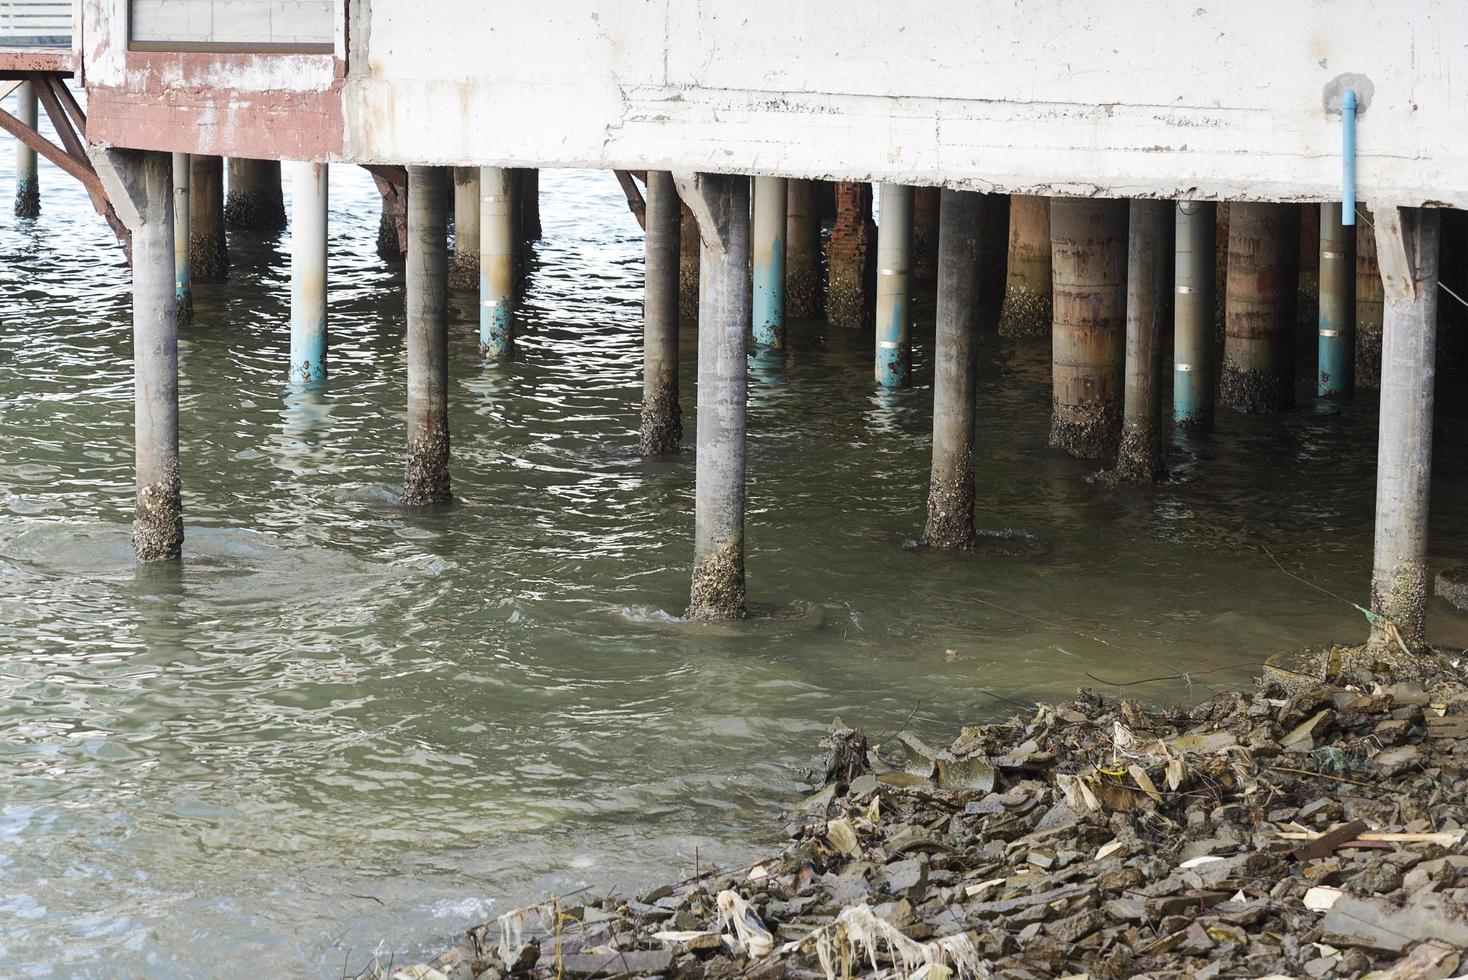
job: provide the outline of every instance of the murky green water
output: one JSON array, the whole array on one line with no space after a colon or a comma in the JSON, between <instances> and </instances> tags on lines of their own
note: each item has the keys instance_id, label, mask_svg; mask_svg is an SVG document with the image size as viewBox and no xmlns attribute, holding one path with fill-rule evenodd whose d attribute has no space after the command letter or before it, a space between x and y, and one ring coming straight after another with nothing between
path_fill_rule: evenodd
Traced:
<instances>
[{"instance_id":1,"label":"murky green water","mask_svg":"<svg viewBox=\"0 0 1468 980\"><path fill-rule=\"evenodd\" d=\"M366 173L342 166L332 175L330 381L308 392L286 387L288 242L233 235L232 281L198 288L196 321L180 343L187 542L182 568L138 568L131 558L132 455L128 277L120 252L75 185L45 167L40 221L0 220L0 846L0 973L108 976L335 975L360 968L380 941L402 961L498 910L561 890L631 886L767 847L831 716L881 731L920 705L913 725L936 738L1030 699L1187 670L1199 675L1130 689L1149 699L1202 699L1210 689L1248 682L1248 663L1280 649L1363 632L1357 613L1277 573L1258 547L1360 602L1369 570L1375 410L1366 402L1334 415L1309 401L1284 420L1223 417L1214 437L1173 445L1173 484L1111 494L1086 481L1091 468L1047 450L1048 354L988 336L983 340L978 493L983 526L1038 534L1051 550L1032 560L927 554L904 546L921 528L928 467L931 319L920 322L915 388L881 395L870 385L870 339L795 324L788 354L751 359L748 570L752 603L776 615L726 627L680 624L691 552L693 455L647 463L635 456L639 384L641 237L610 174L546 173L542 179L545 240L537 246L516 363L479 363L475 296L454 296L451 357L455 508L415 517L397 508L404 409L402 277L373 253L378 203ZM1434 567L1454 563L1468 544L1461 411L1444 405L1434 519ZM1435 635L1468 643L1468 629L1435 602ZM691 434L694 333L685 330L684 387ZM1030 616L1106 640L1048 629Z\"/></svg>"}]
</instances>

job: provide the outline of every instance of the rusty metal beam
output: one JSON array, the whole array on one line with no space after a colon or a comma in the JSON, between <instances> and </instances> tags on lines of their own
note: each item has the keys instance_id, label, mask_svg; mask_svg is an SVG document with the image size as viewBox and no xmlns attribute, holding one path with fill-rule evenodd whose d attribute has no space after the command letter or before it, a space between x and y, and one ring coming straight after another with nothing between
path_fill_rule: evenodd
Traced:
<instances>
[{"instance_id":1,"label":"rusty metal beam","mask_svg":"<svg viewBox=\"0 0 1468 980\"><path fill-rule=\"evenodd\" d=\"M85 114L70 91L62 77L54 74L44 76L49 79L52 89L55 93L70 117L78 133L85 137L87 123Z\"/></svg>"},{"instance_id":2,"label":"rusty metal beam","mask_svg":"<svg viewBox=\"0 0 1468 980\"><path fill-rule=\"evenodd\" d=\"M396 188L402 189L402 193L406 193L407 181L407 171L405 167L391 165L369 164L360 165L378 181L379 189L384 181Z\"/></svg>"},{"instance_id":3,"label":"rusty metal beam","mask_svg":"<svg viewBox=\"0 0 1468 980\"><path fill-rule=\"evenodd\" d=\"M405 167L362 164L363 168L371 174L380 193L392 206L400 253L406 256L407 248L407 172Z\"/></svg>"},{"instance_id":4,"label":"rusty metal beam","mask_svg":"<svg viewBox=\"0 0 1468 980\"><path fill-rule=\"evenodd\" d=\"M53 125L64 144L69 157L85 170L86 177L77 176L87 191L95 209L107 222L120 242L130 247L131 235L116 214L88 156L84 142L73 127L72 120L51 82L52 77L44 73L34 73L30 79ZM58 78L56 84L61 84Z\"/></svg>"},{"instance_id":5,"label":"rusty metal beam","mask_svg":"<svg viewBox=\"0 0 1468 980\"><path fill-rule=\"evenodd\" d=\"M94 188L101 189L100 181L89 166L84 166L71 157L68 153L26 125L4 110L0 108L0 127L34 150L50 162L79 181L90 191Z\"/></svg>"},{"instance_id":6,"label":"rusty metal beam","mask_svg":"<svg viewBox=\"0 0 1468 980\"><path fill-rule=\"evenodd\" d=\"M646 203L631 171L618 170L614 172L626 198L629 208L641 227L645 230L646 226Z\"/></svg>"}]
</instances>

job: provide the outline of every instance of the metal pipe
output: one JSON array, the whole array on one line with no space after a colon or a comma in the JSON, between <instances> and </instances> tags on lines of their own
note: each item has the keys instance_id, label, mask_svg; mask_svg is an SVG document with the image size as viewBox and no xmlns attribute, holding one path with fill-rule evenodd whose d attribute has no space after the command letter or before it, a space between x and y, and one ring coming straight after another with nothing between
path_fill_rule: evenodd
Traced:
<instances>
[{"instance_id":1,"label":"metal pipe","mask_svg":"<svg viewBox=\"0 0 1468 980\"><path fill-rule=\"evenodd\" d=\"M645 291L643 337L643 395L641 417L640 450L644 456L671 454L678 450L682 435L682 426L678 371L678 322L681 207L672 175L668 172L651 170L646 173L645 248Z\"/></svg>"},{"instance_id":2,"label":"metal pipe","mask_svg":"<svg viewBox=\"0 0 1468 980\"><path fill-rule=\"evenodd\" d=\"M1125 200L1057 198L1051 200L1050 225L1053 276L1052 415L1050 444L1080 458L1093 459L1114 455L1120 437L1125 339L1128 207Z\"/></svg>"},{"instance_id":3,"label":"metal pipe","mask_svg":"<svg viewBox=\"0 0 1468 980\"><path fill-rule=\"evenodd\" d=\"M326 372L327 332L327 245L328 165L324 163L292 162L291 169L293 200L293 215L291 245L292 267L290 380L304 382L323 380Z\"/></svg>"},{"instance_id":4,"label":"metal pipe","mask_svg":"<svg viewBox=\"0 0 1468 980\"><path fill-rule=\"evenodd\" d=\"M451 498L449 424L447 406L447 217L446 210L449 170L443 167L409 166L408 171L408 250L406 258L407 454L402 502L407 507L447 503Z\"/></svg>"},{"instance_id":5,"label":"metal pipe","mask_svg":"<svg viewBox=\"0 0 1468 980\"><path fill-rule=\"evenodd\" d=\"M125 179L136 182L142 209L141 219L132 229L132 292L135 423L133 437L135 453L135 509L132 538L136 556L145 563L180 559L183 537L179 457L178 364L178 323L173 271L174 263L172 161L168 152L144 151L129 155Z\"/></svg>"},{"instance_id":6,"label":"metal pipe","mask_svg":"<svg viewBox=\"0 0 1468 980\"><path fill-rule=\"evenodd\" d=\"M1015 337L1046 336L1051 332L1053 311L1052 300L1049 200L1044 196L1012 195L1010 204L1006 282L998 329L1000 335Z\"/></svg>"},{"instance_id":7,"label":"metal pipe","mask_svg":"<svg viewBox=\"0 0 1468 980\"><path fill-rule=\"evenodd\" d=\"M1374 621L1367 650L1393 657L1395 642L1387 625L1388 621L1409 649L1415 650L1425 641L1426 613L1431 590L1426 563L1431 472L1441 211L1433 208L1402 208L1399 223L1378 215L1375 231L1379 252L1392 247L1391 237L1399 228L1410 271L1406 281L1387 284L1384 314L1371 609L1386 621Z\"/></svg>"},{"instance_id":8,"label":"metal pipe","mask_svg":"<svg viewBox=\"0 0 1468 980\"><path fill-rule=\"evenodd\" d=\"M40 206L37 155L35 150L22 141L17 141L16 174L16 192L14 212L18 217L33 218L39 216ZM37 129L38 117L38 99L36 90L32 82L22 82L17 89L17 119L32 130Z\"/></svg>"},{"instance_id":9,"label":"metal pipe","mask_svg":"<svg viewBox=\"0 0 1468 980\"><path fill-rule=\"evenodd\" d=\"M976 380L976 335L978 293L980 194L943 188L939 206L936 320L935 330L932 458L924 542L932 547L958 551L973 544L974 486L973 457Z\"/></svg>"},{"instance_id":10,"label":"metal pipe","mask_svg":"<svg viewBox=\"0 0 1468 980\"><path fill-rule=\"evenodd\" d=\"M1325 202L1320 207L1318 350L1318 395L1322 397L1349 397L1354 389L1355 267L1355 230L1345 227L1343 220L1343 205Z\"/></svg>"},{"instance_id":11,"label":"metal pipe","mask_svg":"<svg viewBox=\"0 0 1468 980\"><path fill-rule=\"evenodd\" d=\"M190 266L190 155L186 153L172 153L171 160L173 199L175 294L178 320L182 323L191 322L193 308Z\"/></svg>"},{"instance_id":12,"label":"metal pipe","mask_svg":"<svg viewBox=\"0 0 1468 980\"><path fill-rule=\"evenodd\" d=\"M1342 200L1342 224L1347 227L1355 225L1356 195L1356 135L1358 102L1356 90L1349 88L1342 94L1343 177Z\"/></svg>"},{"instance_id":13,"label":"metal pipe","mask_svg":"<svg viewBox=\"0 0 1468 980\"><path fill-rule=\"evenodd\" d=\"M496 167L483 167L480 172L480 261L480 353L490 360L506 360L512 356L515 330L514 297L514 261L519 242L513 186L515 182L512 170Z\"/></svg>"},{"instance_id":14,"label":"metal pipe","mask_svg":"<svg viewBox=\"0 0 1468 980\"><path fill-rule=\"evenodd\" d=\"M1296 284L1292 273L1298 262L1298 210L1284 204L1232 202L1230 216L1226 294L1224 361L1220 390L1221 402L1237 411L1247 413L1277 413L1294 406L1293 378L1295 342L1293 321L1289 314L1294 307Z\"/></svg>"},{"instance_id":15,"label":"metal pipe","mask_svg":"<svg viewBox=\"0 0 1468 980\"><path fill-rule=\"evenodd\" d=\"M880 221L878 228L877 265L875 379L883 387L902 387L911 381L911 349L910 330L911 308L910 280L911 276L913 187L883 182L880 186Z\"/></svg>"},{"instance_id":16,"label":"metal pipe","mask_svg":"<svg viewBox=\"0 0 1468 980\"><path fill-rule=\"evenodd\" d=\"M1184 429L1201 429L1210 426L1213 418L1215 371L1214 361L1216 308L1215 293L1215 228L1216 206L1211 202L1179 201L1176 207L1175 226L1173 411L1175 424Z\"/></svg>"},{"instance_id":17,"label":"metal pipe","mask_svg":"<svg viewBox=\"0 0 1468 980\"><path fill-rule=\"evenodd\" d=\"M787 214L787 188L784 178L755 177L753 192L753 332L755 343L781 350L785 345L785 241Z\"/></svg>"},{"instance_id":18,"label":"metal pipe","mask_svg":"<svg viewBox=\"0 0 1468 980\"><path fill-rule=\"evenodd\" d=\"M702 228L700 311L698 346L695 541L689 619L731 619L745 616L745 453L747 378L746 337L750 320L749 262L750 258L750 180L746 177L700 173L697 178L712 228Z\"/></svg>"},{"instance_id":19,"label":"metal pipe","mask_svg":"<svg viewBox=\"0 0 1468 980\"><path fill-rule=\"evenodd\" d=\"M1138 200L1130 201L1126 314L1124 409L1116 478L1125 481L1143 483L1159 481L1165 474L1161 434L1162 356L1162 332L1166 306L1166 266L1169 259L1167 225L1173 205L1164 200Z\"/></svg>"}]
</instances>

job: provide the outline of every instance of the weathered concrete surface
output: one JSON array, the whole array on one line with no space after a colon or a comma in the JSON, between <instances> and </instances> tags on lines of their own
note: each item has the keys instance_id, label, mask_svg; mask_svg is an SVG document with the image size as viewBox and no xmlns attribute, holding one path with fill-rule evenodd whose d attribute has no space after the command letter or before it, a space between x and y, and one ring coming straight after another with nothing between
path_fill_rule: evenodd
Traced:
<instances>
[{"instance_id":1,"label":"weathered concrete surface","mask_svg":"<svg viewBox=\"0 0 1468 980\"><path fill-rule=\"evenodd\" d=\"M1363 199L1468 206L1468 156L1456 150L1455 135L1468 127L1468 105L1451 86L1459 38L1468 35L1468 7L1453 0L1417 0L1388 7L1371 0L1249 0L1203 8L1125 0L1088 10L1057 2L1027 2L958 21L940 0L901 6L819 0L794 7L774 0L711 0L694 6L666 0L597 5L565 0L518 11L515 31L499 30L500 10L469 0L383 0L349 5L331 54L217 54L127 52L124 4L83 0L81 19L92 140L118 145L292 159L717 171L961 186L1007 193L1328 201L1339 195L1339 117L1325 103L1350 72L1363 96L1358 184Z\"/></svg>"},{"instance_id":2,"label":"weathered concrete surface","mask_svg":"<svg viewBox=\"0 0 1468 980\"><path fill-rule=\"evenodd\" d=\"M1468 103L1452 85L1468 11L1458 0L1413 0L1391 6L1368 0L1245 0L1203 7L1125 0L1088 8L1049 0L985 9L983 17L956 18L942 0L900 5L822 0L796 5L769 0L589 4L563 0L517 10L514 30L503 30L502 9L471 0L377 0L349 5L331 55L210 55L127 52L123 3L82 0L83 65L92 99L90 139L160 149L359 162L693 170L926 184L950 180L974 189L1024 194L1329 201L1340 194L1339 117L1325 109L1332 84L1349 72L1362 96L1359 186L1363 200L1468 205L1468 155L1460 153L1458 135L1468 128Z\"/></svg>"},{"instance_id":3,"label":"weathered concrete surface","mask_svg":"<svg viewBox=\"0 0 1468 980\"><path fill-rule=\"evenodd\" d=\"M1162 364L1162 334L1165 317L1169 230L1175 208L1170 202L1139 200L1130 202L1126 327L1124 412L1117 467L1110 473L1114 482L1150 483L1164 478L1165 472L1161 428Z\"/></svg>"},{"instance_id":4,"label":"weathered concrete surface","mask_svg":"<svg viewBox=\"0 0 1468 980\"><path fill-rule=\"evenodd\" d=\"M283 196L281 163L277 160L259 160L231 157L228 162L228 184L224 210L225 220L228 226L242 229L272 232L283 230L287 224Z\"/></svg>"},{"instance_id":5,"label":"weathered concrete surface","mask_svg":"<svg viewBox=\"0 0 1468 980\"><path fill-rule=\"evenodd\" d=\"M786 311L791 318L812 319L821 316L824 299L820 207L817 195L826 189L822 182L810 180L790 180L787 187L787 213L785 275Z\"/></svg>"},{"instance_id":6,"label":"weathered concrete surface","mask_svg":"<svg viewBox=\"0 0 1468 980\"><path fill-rule=\"evenodd\" d=\"M1375 236L1383 272L1385 303L1382 355L1373 572L1371 586L1371 610L1384 619L1374 622L1368 647L1385 655L1400 642L1415 651L1425 640L1427 606L1430 588L1427 568L1428 518L1430 493L1438 295L1438 253L1441 215L1437 210L1382 208L1376 213Z\"/></svg>"},{"instance_id":7,"label":"weathered concrete surface","mask_svg":"<svg viewBox=\"0 0 1468 980\"><path fill-rule=\"evenodd\" d=\"M1012 198L1010 206L1006 284L998 330L1004 336L1045 336L1049 334L1052 320L1051 259L1049 229L1049 200L1043 197L1019 195Z\"/></svg>"},{"instance_id":8,"label":"weathered concrete surface","mask_svg":"<svg viewBox=\"0 0 1468 980\"><path fill-rule=\"evenodd\" d=\"M661 171L647 171L647 202L646 206L643 394L639 448L644 456L663 455L677 452L683 433L678 374L679 354L678 340L679 254L681 207L672 175Z\"/></svg>"},{"instance_id":9,"label":"weathered concrete surface","mask_svg":"<svg viewBox=\"0 0 1468 980\"><path fill-rule=\"evenodd\" d=\"M402 503L408 506L443 504L451 500L449 423L447 405L448 381L447 356L447 237L446 192L450 174L444 167L409 167L408 225L409 247L406 260L407 452Z\"/></svg>"},{"instance_id":10,"label":"weathered concrete surface","mask_svg":"<svg viewBox=\"0 0 1468 980\"><path fill-rule=\"evenodd\" d=\"M191 158L190 214L190 262L192 279L196 282L222 282L227 278L229 265L224 222L224 199L223 160L220 156L196 155Z\"/></svg>"},{"instance_id":11,"label":"weathered concrete surface","mask_svg":"<svg viewBox=\"0 0 1468 980\"><path fill-rule=\"evenodd\" d=\"M1295 324L1291 312L1295 309L1298 253L1298 210L1284 204L1232 203L1229 239L1224 357L1219 400L1234 410L1247 413L1278 413L1294 406Z\"/></svg>"},{"instance_id":12,"label":"weathered concrete surface","mask_svg":"<svg viewBox=\"0 0 1468 980\"><path fill-rule=\"evenodd\" d=\"M454 246L448 281L449 289L466 290L478 289L480 282L481 195L479 167L459 167L454 170L453 188L454 206Z\"/></svg>"},{"instance_id":13,"label":"weathered concrete surface","mask_svg":"<svg viewBox=\"0 0 1468 980\"><path fill-rule=\"evenodd\" d=\"M1121 427L1127 279L1128 202L1112 200L1056 199L1051 201L1050 232L1052 247L1054 323L1052 346L1052 418L1050 444L1080 458L1097 459L1116 453Z\"/></svg>"}]
</instances>

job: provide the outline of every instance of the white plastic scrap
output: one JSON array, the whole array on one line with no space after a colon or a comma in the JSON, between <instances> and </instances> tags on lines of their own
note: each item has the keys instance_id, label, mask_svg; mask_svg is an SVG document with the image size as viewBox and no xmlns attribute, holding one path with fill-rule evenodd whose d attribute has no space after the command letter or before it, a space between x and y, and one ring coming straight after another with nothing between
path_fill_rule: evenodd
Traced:
<instances>
[{"instance_id":1,"label":"white plastic scrap","mask_svg":"<svg viewBox=\"0 0 1468 980\"><path fill-rule=\"evenodd\" d=\"M497 951L506 969L513 967L525 946L523 933L526 922L532 914L538 916L542 926L548 931L553 927L555 911L553 903L540 903L509 911L498 918L500 930L500 940Z\"/></svg>"},{"instance_id":2,"label":"white plastic scrap","mask_svg":"<svg viewBox=\"0 0 1468 980\"><path fill-rule=\"evenodd\" d=\"M987 980L991 975L969 933L960 933L924 943L909 938L894 926L877 917L868 906L849 906L840 912L834 922L812 933L808 941L813 941L818 959L828 980L837 980L838 953L844 976L865 953L874 974L880 974L876 957L883 948L901 976L926 980L949 980L956 975L959 980Z\"/></svg>"},{"instance_id":3,"label":"white plastic scrap","mask_svg":"<svg viewBox=\"0 0 1468 980\"><path fill-rule=\"evenodd\" d=\"M772 952L774 945L773 936L743 898L734 890L726 890L719 893L716 900L721 929L732 926L738 946L754 958L761 958Z\"/></svg>"},{"instance_id":4,"label":"white plastic scrap","mask_svg":"<svg viewBox=\"0 0 1468 980\"><path fill-rule=\"evenodd\" d=\"M1308 889L1304 895L1303 902L1306 908L1315 911L1328 911L1343 894L1341 889L1328 886L1315 886Z\"/></svg>"},{"instance_id":5,"label":"white plastic scrap","mask_svg":"<svg viewBox=\"0 0 1468 980\"><path fill-rule=\"evenodd\" d=\"M1215 862L1223 861L1224 858L1212 855L1202 855L1183 862L1179 865L1180 869L1189 869Z\"/></svg>"}]
</instances>

